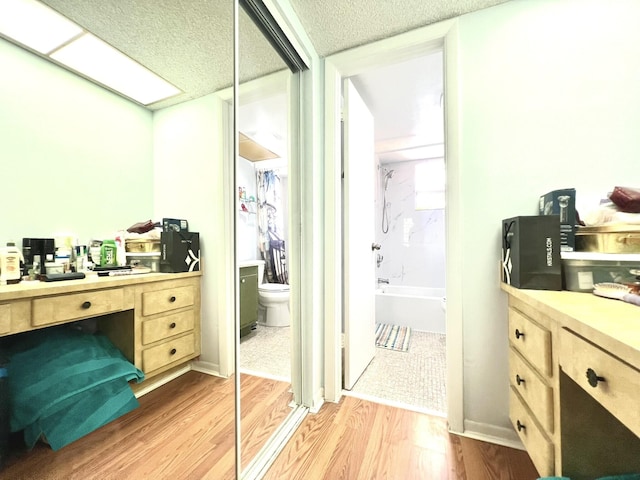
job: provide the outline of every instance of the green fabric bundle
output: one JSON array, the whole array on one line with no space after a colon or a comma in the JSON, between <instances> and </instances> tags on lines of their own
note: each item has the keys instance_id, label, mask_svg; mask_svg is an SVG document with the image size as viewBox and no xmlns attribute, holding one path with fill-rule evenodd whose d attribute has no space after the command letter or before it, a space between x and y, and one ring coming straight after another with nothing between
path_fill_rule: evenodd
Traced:
<instances>
[{"instance_id":1,"label":"green fabric bundle","mask_svg":"<svg viewBox=\"0 0 640 480\"><path fill-rule=\"evenodd\" d=\"M8 377L11 409L10 424L12 432L24 430L25 443L31 449L42 435L53 450L57 450L126 413L134 409L139 405L128 383L131 379L140 382L145 375L127 360L108 338L100 334L91 335L69 327L61 326L22 334L9 351Z\"/></svg>"}]
</instances>

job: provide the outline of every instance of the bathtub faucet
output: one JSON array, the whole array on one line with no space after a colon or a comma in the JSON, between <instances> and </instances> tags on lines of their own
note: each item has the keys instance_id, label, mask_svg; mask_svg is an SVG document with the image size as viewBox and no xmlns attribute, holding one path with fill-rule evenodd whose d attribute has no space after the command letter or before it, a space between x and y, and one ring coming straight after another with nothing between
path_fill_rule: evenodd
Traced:
<instances>
[{"instance_id":1,"label":"bathtub faucet","mask_svg":"<svg viewBox=\"0 0 640 480\"><path fill-rule=\"evenodd\" d=\"M381 278L377 278L377 283L380 284L389 284L389 279Z\"/></svg>"}]
</instances>

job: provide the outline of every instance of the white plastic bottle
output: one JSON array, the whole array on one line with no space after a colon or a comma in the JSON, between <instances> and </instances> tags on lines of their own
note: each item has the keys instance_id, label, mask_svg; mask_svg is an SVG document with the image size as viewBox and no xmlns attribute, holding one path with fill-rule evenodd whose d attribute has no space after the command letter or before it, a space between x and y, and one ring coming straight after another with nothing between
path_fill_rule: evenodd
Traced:
<instances>
[{"instance_id":1,"label":"white plastic bottle","mask_svg":"<svg viewBox=\"0 0 640 480\"><path fill-rule=\"evenodd\" d=\"M21 251L16 247L14 242L7 242L6 247L0 248L0 284L12 284L20 282L21 276L20 261L23 259Z\"/></svg>"}]
</instances>

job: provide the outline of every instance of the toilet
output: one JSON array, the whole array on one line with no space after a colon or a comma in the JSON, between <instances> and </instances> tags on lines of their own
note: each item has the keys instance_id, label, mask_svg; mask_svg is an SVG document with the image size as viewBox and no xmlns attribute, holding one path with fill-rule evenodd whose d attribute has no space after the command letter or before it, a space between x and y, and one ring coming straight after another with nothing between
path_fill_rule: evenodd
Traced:
<instances>
[{"instance_id":1,"label":"toilet","mask_svg":"<svg viewBox=\"0 0 640 480\"><path fill-rule=\"evenodd\" d=\"M282 327L290 325L290 315L289 302L290 292L288 284L268 283L260 283L258 287L258 324L272 327ZM258 277L260 282L264 277L264 261L258 267Z\"/></svg>"}]
</instances>

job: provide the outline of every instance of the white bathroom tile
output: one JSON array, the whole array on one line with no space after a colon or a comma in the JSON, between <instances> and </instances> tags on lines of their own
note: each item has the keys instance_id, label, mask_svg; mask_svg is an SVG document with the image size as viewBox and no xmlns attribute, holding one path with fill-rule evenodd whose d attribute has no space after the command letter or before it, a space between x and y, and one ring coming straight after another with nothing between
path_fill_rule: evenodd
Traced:
<instances>
[{"instance_id":1,"label":"white bathroom tile","mask_svg":"<svg viewBox=\"0 0 640 480\"><path fill-rule=\"evenodd\" d=\"M406 162L397 164L388 164L385 168L395 170L387 185L386 198L388 211L389 225L388 233L382 233L382 198L376 199L376 242L381 244L380 254L384 257L376 271L376 277L389 279L392 284L412 286L445 288L445 223L444 210L415 210L415 191L414 170L416 162ZM381 176L380 197L384 192Z\"/></svg>"}]
</instances>

